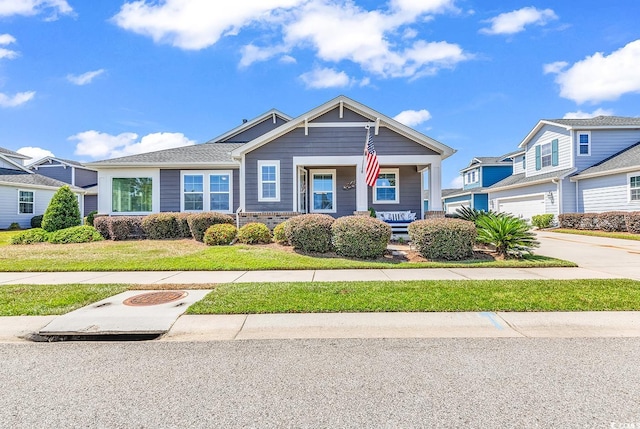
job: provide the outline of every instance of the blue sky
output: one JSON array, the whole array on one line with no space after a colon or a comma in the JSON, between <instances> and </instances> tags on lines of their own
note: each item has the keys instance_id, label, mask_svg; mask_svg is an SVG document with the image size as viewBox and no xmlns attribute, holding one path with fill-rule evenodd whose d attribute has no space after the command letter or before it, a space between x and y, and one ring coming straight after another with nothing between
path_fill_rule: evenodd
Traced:
<instances>
[{"instance_id":1,"label":"blue sky","mask_svg":"<svg viewBox=\"0 0 640 429\"><path fill-rule=\"evenodd\" d=\"M208 0L180 0L146 1L0 0L0 146L36 157L49 154L63 158L90 161L206 141L274 107L294 117L342 93L455 148L458 152L443 163L443 187L453 186L460 170L475 156L496 156L512 151L540 119L599 115L640 116L640 4L635 0L597 1L387 0L239 0L233 3Z\"/></svg>"}]
</instances>

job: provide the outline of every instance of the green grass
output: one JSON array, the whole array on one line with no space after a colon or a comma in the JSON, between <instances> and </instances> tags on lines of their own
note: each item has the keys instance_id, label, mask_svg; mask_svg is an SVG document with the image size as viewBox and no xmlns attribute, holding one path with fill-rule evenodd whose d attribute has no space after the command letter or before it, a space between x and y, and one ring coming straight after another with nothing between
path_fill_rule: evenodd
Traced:
<instances>
[{"instance_id":1,"label":"green grass","mask_svg":"<svg viewBox=\"0 0 640 429\"><path fill-rule=\"evenodd\" d=\"M69 284L65 285L6 285L0 287L0 316L20 316L53 315L63 314L127 290L129 286L112 284L104 285L88 285Z\"/></svg>"},{"instance_id":2,"label":"green grass","mask_svg":"<svg viewBox=\"0 0 640 429\"><path fill-rule=\"evenodd\" d=\"M224 246L207 246L193 240L171 240L111 241L107 240L102 242L56 245L51 244L19 245L4 246L0 255L0 271L23 271L36 272L59 271L140 271L155 270L159 271L220 270L280 270L368 268L430 268L453 267L542 267L576 266L569 262L541 256L534 256L521 260L474 260L455 262L401 262L385 259L367 261L317 255L305 255L285 250L275 245L269 247L244 245Z\"/></svg>"},{"instance_id":3,"label":"green grass","mask_svg":"<svg viewBox=\"0 0 640 429\"><path fill-rule=\"evenodd\" d=\"M580 235L601 237L631 240L635 240L640 241L640 234L636 234L620 232L608 232L596 230L587 230L565 229L554 229L550 231L559 233Z\"/></svg>"},{"instance_id":4,"label":"green grass","mask_svg":"<svg viewBox=\"0 0 640 429\"><path fill-rule=\"evenodd\" d=\"M22 231L13 231L1 230L0 233L0 247L10 245L11 241L11 238L15 235L21 232Z\"/></svg>"},{"instance_id":5,"label":"green grass","mask_svg":"<svg viewBox=\"0 0 640 429\"><path fill-rule=\"evenodd\" d=\"M640 310L640 281L612 279L599 280L514 280L468 281L410 281L368 282L227 284L218 286L214 291L188 309L188 314L240 314L326 312L391 312L516 311L567 311Z\"/></svg>"}]
</instances>

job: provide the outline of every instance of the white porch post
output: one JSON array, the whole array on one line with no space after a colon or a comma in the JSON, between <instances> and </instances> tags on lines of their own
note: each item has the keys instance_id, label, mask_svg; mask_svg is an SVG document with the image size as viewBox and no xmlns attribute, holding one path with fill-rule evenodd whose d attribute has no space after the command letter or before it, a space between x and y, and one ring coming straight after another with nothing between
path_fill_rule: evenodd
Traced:
<instances>
[{"instance_id":1,"label":"white porch post","mask_svg":"<svg viewBox=\"0 0 640 429\"><path fill-rule=\"evenodd\" d=\"M441 190L441 167L440 162L433 162L429 168L429 211L442 211Z\"/></svg>"},{"instance_id":2,"label":"white porch post","mask_svg":"<svg viewBox=\"0 0 640 429\"><path fill-rule=\"evenodd\" d=\"M363 170L363 164L361 160L356 164L356 211L368 211L368 187L366 183L366 176Z\"/></svg>"}]
</instances>

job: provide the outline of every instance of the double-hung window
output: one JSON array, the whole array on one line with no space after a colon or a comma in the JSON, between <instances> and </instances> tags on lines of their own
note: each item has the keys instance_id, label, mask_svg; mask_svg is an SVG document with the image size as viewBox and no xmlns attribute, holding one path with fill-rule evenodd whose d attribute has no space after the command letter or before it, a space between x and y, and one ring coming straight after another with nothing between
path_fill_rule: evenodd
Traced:
<instances>
[{"instance_id":1,"label":"double-hung window","mask_svg":"<svg viewBox=\"0 0 640 429\"><path fill-rule=\"evenodd\" d=\"M541 146L541 166L544 168L552 165L552 143L548 143Z\"/></svg>"},{"instance_id":2,"label":"double-hung window","mask_svg":"<svg viewBox=\"0 0 640 429\"><path fill-rule=\"evenodd\" d=\"M276 202L280 201L280 160L270 160L268 161L258 161L258 201L263 202Z\"/></svg>"},{"instance_id":3,"label":"double-hung window","mask_svg":"<svg viewBox=\"0 0 640 429\"><path fill-rule=\"evenodd\" d=\"M20 190L18 197L19 209L18 214L34 214L34 191L24 191Z\"/></svg>"},{"instance_id":4,"label":"double-hung window","mask_svg":"<svg viewBox=\"0 0 640 429\"><path fill-rule=\"evenodd\" d=\"M578 155L581 156L586 156L590 155L590 141L591 141L589 132L579 132L578 135Z\"/></svg>"},{"instance_id":5,"label":"double-hung window","mask_svg":"<svg viewBox=\"0 0 640 429\"><path fill-rule=\"evenodd\" d=\"M399 203L399 169L381 169L380 173L374 186L373 193L373 202L377 204L395 204Z\"/></svg>"},{"instance_id":6,"label":"double-hung window","mask_svg":"<svg viewBox=\"0 0 640 429\"><path fill-rule=\"evenodd\" d=\"M202 211L204 206L204 176L201 174L183 174L183 211Z\"/></svg>"},{"instance_id":7,"label":"double-hung window","mask_svg":"<svg viewBox=\"0 0 640 429\"><path fill-rule=\"evenodd\" d=\"M209 192L210 190L209 199L209 207L211 211L230 212L232 207L230 206L231 198L230 196L231 188L230 184L231 180L230 174L209 174Z\"/></svg>"},{"instance_id":8,"label":"double-hung window","mask_svg":"<svg viewBox=\"0 0 640 429\"><path fill-rule=\"evenodd\" d=\"M183 211L214 211L218 212L231 213L233 204L232 195L233 186L232 183L232 171L227 170L221 171L195 171L184 171L181 173L182 181L182 185L181 206Z\"/></svg>"},{"instance_id":9,"label":"double-hung window","mask_svg":"<svg viewBox=\"0 0 640 429\"><path fill-rule=\"evenodd\" d=\"M628 175L629 191L629 200L632 202L640 202L640 173L633 173Z\"/></svg>"}]
</instances>

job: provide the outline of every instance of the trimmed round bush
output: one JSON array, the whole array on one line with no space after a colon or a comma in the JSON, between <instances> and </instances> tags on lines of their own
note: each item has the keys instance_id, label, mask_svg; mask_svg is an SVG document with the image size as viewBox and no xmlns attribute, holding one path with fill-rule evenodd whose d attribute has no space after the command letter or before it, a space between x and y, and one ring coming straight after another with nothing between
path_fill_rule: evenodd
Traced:
<instances>
[{"instance_id":1,"label":"trimmed round bush","mask_svg":"<svg viewBox=\"0 0 640 429\"><path fill-rule=\"evenodd\" d=\"M269 229L265 224L257 222L253 222L247 224L243 226L239 229L237 234L237 238L240 243L247 244L267 244L272 242L271 233Z\"/></svg>"},{"instance_id":2,"label":"trimmed round bush","mask_svg":"<svg viewBox=\"0 0 640 429\"><path fill-rule=\"evenodd\" d=\"M71 190L69 186L63 186L54 194L43 216L42 223L42 228L49 232L80 225L82 220L79 209L77 197Z\"/></svg>"},{"instance_id":3,"label":"trimmed round bush","mask_svg":"<svg viewBox=\"0 0 640 429\"><path fill-rule=\"evenodd\" d=\"M306 214L293 217L286 221L285 226L285 234L290 244L296 249L306 252L326 253L332 249L331 238L332 237L331 228L335 218L325 214Z\"/></svg>"},{"instance_id":4,"label":"trimmed round bush","mask_svg":"<svg viewBox=\"0 0 640 429\"><path fill-rule=\"evenodd\" d=\"M409 236L412 242L420 253L427 259L460 260L467 258L473 255L473 247L477 233L476 228L473 222L456 219L445 218L435 219L421 220L410 223L408 227Z\"/></svg>"},{"instance_id":5,"label":"trimmed round bush","mask_svg":"<svg viewBox=\"0 0 640 429\"><path fill-rule=\"evenodd\" d=\"M204 243L208 245L230 245L235 238L237 234L237 230L235 226L230 224L216 224L218 225L213 225L206 230L204 237Z\"/></svg>"},{"instance_id":6,"label":"trimmed round bush","mask_svg":"<svg viewBox=\"0 0 640 429\"><path fill-rule=\"evenodd\" d=\"M207 212L203 213L191 214L187 216L187 221L190 229L191 235L197 241L203 242L203 238L206 231L210 226L218 224L234 224L234 219L228 215L216 212Z\"/></svg>"},{"instance_id":7,"label":"trimmed round bush","mask_svg":"<svg viewBox=\"0 0 640 429\"><path fill-rule=\"evenodd\" d=\"M144 217L142 221L142 227L148 238L156 240L181 238L181 232L179 229L175 213L156 213Z\"/></svg>"},{"instance_id":8,"label":"trimmed round bush","mask_svg":"<svg viewBox=\"0 0 640 429\"><path fill-rule=\"evenodd\" d=\"M21 228L19 223L15 222L14 222L12 223L11 223L8 229L11 231L13 231L20 230Z\"/></svg>"},{"instance_id":9,"label":"trimmed round bush","mask_svg":"<svg viewBox=\"0 0 640 429\"><path fill-rule=\"evenodd\" d=\"M98 231L105 239L109 239L111 238L109 234L109 217L105 215L103 216L99 216L94 218L94 225L93 225Z\"/></svg>"},{"instance_id":10,"label":"trimmed round bush","mask_svg":"<svg viewBox=\"0 0 640 429\"><path fill-rule=\"evenodd\" d=\"M48 232L41 228L34 228L22 232L16 235L11 238L11 244L30 244L48 242Z\"/></svg>"},{"instance_id":11,"label":"trimmed round bush","mask_svg":"<svg viewBox=\"0 0 640 429\"><path fill-rule=\"evenodd\" d=\"M81 225L60 230L50 233L48 241L53 244L83 243L105 240L94 227L87 225Z\"/></svg>"},{"instance_id":12,"label":"trimmed round bush","mask_svg":"<svg viewBox=\"0 0 640 429\"><path fill-rule=\"evenodd\" d=\"M382 256L385 252L392 233L391 227L386 223L375 218L364 216L347 216L336 219L331 228L332 232L332 243L336 253L341 256L365 259L373 259Z\"/></svg>"},{"instance_id":13,"label":"trimmed round bush","mask_svg":"<svg viewBox=\"0 0 640 429\"><path fill-rule=\"evenodd\" d=\"M189 239L193 238L190 229L188 222L188 217L190 213L183 212L175 213L177 227L180 235L178 236L181 238L189 238Z\"/></svg>"},{"instance_id":14,"label":"trimmed round bush","mask_svg":"<svg viewBox=\"0 0 640 429\"><path fill-rule=\"evenodd\" d=\"M41 228L42 224L43 215L38 215L31 218L30 224L32 228Z\"/></svg>"},{"instance_id":15,"label":"trimmed round bush","mask_svg":"<svg viewBox=\"0 0 640 429\"><path fill-rule=\"evenodd\" d=\"M289 245L285 232L285 226L286 222L283 222L279 224L273 229L273 238L276 243L283 245Z\"/></svg>"}]
</instances>

